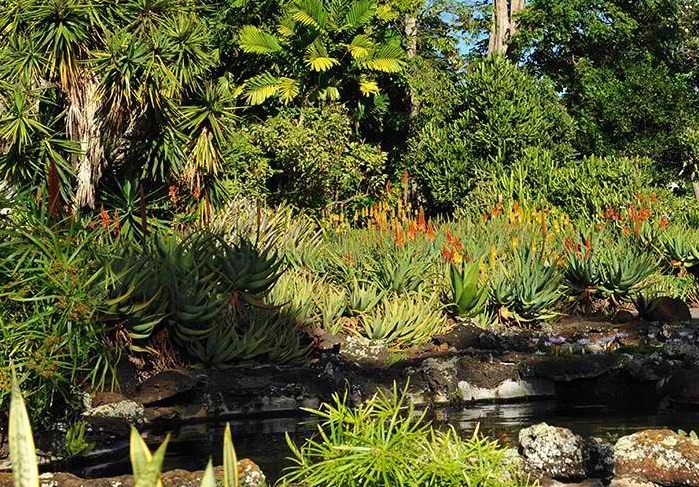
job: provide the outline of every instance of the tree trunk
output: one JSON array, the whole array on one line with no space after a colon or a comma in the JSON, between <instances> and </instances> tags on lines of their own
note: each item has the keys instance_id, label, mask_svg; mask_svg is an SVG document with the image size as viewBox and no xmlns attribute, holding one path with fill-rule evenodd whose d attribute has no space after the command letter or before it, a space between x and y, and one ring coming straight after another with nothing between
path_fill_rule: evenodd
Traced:
<instances>
[{"instance_id":1,"label":"tree trunk","mask_svg":"<svg viewBox=\"0 0 699 487\"><path fill-rule=\"evenodd\" d=\"M699 181L694 180L693 182L692 180L692 186L694 194L696 199L699 200Z\"/></svg>"},{"instance_id":2,"label":"tree trunk","mask_svg":"<svg viewBox=\"0 0 699 487\"><path fill-rule=\"evenodd\" d=\"M418 19L413 13L405 14L404 23L404 34L406 38L406 51L408 59L414 59L417 54L418 46ZM414 119L417 115L419 111L419 103L412 87L409 90L410 101L409 118Z\"/></svg>"},{"instance_id":3,"label":"tree trunk","mask_svg":"<svg viewBox=\"0 0 699 487\"><path fill-rule=\"evenodd\" d=\"M516 34L517 30L516 14L523 10L525 7L525 0L511 0L510 11L510 28L509 37L511 38Z\"/></svg>"},{"instance_id":4,"label":"tree trunk","mask_svg":"<svg viewBox=\"0 0 699 487\"><path fill-rule=\"evenodd\" d=\"M508 34L510 29L510 21L508 0L494 0L492 20L488 55L506 55Z\"/></svg>"},{"instance_id":5,"label":"tree trunk","mask_svg":"<svg viewBox=\"0 0 699 487\"><path fill-rule=\"evenodd\" d=\"M80 145L80 153L73 159L76 169L77 185L75 197L75 204L77 208L87 207L94 208L96 197L96 186L101 177L104 152L102 146L100 126L97 119L98 101L98 79L94 76L86 72L78 88L68 91L67 121L66 125L68 137Z\"/></svg>"},{"instance_id":6,"label":"tree trunk","mask_svg":"<svg viewBox=\"0 0 699 487\"><path fill-rule=\"evenodd\" d=\"M503 55L507 54L508 45L510 40L517 30L515 18L516 14L524 9L526 0L493 0L492 16L490 33L488 51L488 55Z\"/></svg>"}]
</instances>

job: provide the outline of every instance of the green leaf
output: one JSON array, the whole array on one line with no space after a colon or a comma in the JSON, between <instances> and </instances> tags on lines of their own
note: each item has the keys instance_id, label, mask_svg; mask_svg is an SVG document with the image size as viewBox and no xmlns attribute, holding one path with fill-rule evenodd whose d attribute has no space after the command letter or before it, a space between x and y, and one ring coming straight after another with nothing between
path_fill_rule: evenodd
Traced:
<instances>
[{"instance_id":1,"label":"green leaf","mask_svg":"<svg viewBox=\"0 0 699 487\"><path fill-rule=\"evenodd\" d=\"M40 486L36 453L31 426L22 394L15 378L13 376L9 418L9 433L8 438L12 468L14 479L15 487L36 487Z\"/></svg>"},{"instance_id":2,"label":"green leaf","mask_svg":"<svg viewBox=\"0 0 699 487\"><path fill-rule=\"evenodd\" d=\"M248 80L245 84L245 92L246 100L249 105L258 105L277 95L279 90L279 79L268 72L265 72Z\"/></svg>"},{"instance_id":3,"label":"green leaf","mask_svg":"<svg viewBox=\"0 0 699 487\"><path fill-rule=\"evenodd\" d=\"M404 66L403 55L403 51L400 46L393 44L383 44L376 49L368 59L363 59L358 61L361 66L371 70L389 73L398 73L402 71Z\"/></svg>"},{"instance_id":4,"label":"green leaf","mask_svg":"<svg viewBox=\"0 0 699 487\"><path fill-rule=\"evenodd\" d=\"M200 487L216 487L216 480L214 474L213 465L211 459L210 459L207 464L204 475L200 483Z\"/></svg>"},{"instance_id":5,"label":"green leaf","mask_svg":"<svg viewBox=\"0 0 699 487\"><path fill-rule=\"evenodd\" d=\"M237 464L238 464L236 452L233 444L230 425L227 422L224 434L223 456L224 478L224 487L239 487L238 467Z\"/></svg>"},{"instance_id":6,"label":"green leaf","mask_svg":"<svg viewBox=\"0 0 699 487\"><path fill-rule=\"evenodd\" d=\"M351 29L355 29L368 22L371 20L376 12L376 6L374 2L370 0L358 0L353 3L348 10L344 20L345 26Z\"/></svg>"},{"instance_id":7,"label":"green leaf","mask_svg":"<svg viewBox=\"0 0 699 487\"><path fill-rule=\"evenodd\" d=\"M322 0L295 0L290 8L291 18L301 24L315 29L321 31L325 30L327 25L328 15L324 7Z\"/></svg>"},{"instance_id":8,"label":"green leaf","mask_svg":"<svg viewBox=\"0 0 699 487\"><path fill-rule=\"evenodd\" d=\"M300 85L299 80L283 77L278 79L278 92L279 98L282 103L287 104L293 101L298 95L300 91Z\"/></svg>"},{"instance_id":9,"label":"green leaf","mask_svg":"<svg viewBox=\"0 0 699 487\"><path fill-rule=\"evenodd\" d=\"M317 39L307 48L308 57L306 62L312 70L319 72L323 72L327 71L333 67L340 64L338 60L329 56L326 48L321 41Z\"/></svg>"},{"instance_id":10,"label":"green leaf","mask_svg":"<svg viewBox=\"0 0 699 487\"><path fill-rule=\"evenodd\" d=\"M281 51L281 47L276 37L268 33L263 31L257 27L250 25L246 25L241 30L239 34L239 44L242 50L247 53L260 54L268 54Z\"/></svg>"},{"instance_id":11,"label":"green leaf","mask_svg":"<svg viewBox=\"0 0 699 487\"><path fill-rule=\"evenodd\" d=\"M360 86L360 91L362 95L368 97L377 93L380 91L378 84L375 80L365 78L361 78L359 88Z\"/></svg>"},{"instance_id":12,"label":"green leaf","mask_svg":"<svg viewBox=\"0 0 699 487\"><path fill-rule=\"evenodd\" d=\"M347 45L347 49L355 60L364 59L368 57L374 48L374 43L367 35L359 34L353 38L350 44Z\"/></svg>"}]
</instances>

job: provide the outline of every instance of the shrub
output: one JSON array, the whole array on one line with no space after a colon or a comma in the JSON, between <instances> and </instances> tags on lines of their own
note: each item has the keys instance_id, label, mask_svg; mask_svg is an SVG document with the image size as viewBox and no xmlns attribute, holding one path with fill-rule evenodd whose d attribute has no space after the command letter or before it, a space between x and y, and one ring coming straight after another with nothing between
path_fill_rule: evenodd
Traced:
<instances>
[{"instance_id":1,"label":"shrub","mask_svg":"<svg viewBox=\"0 0 699 487\"><path fill-rule=\"evenodd\" d=\"M481 437L477 430L470 439L461 439L453 429L442 432L435 431L425 419L424 414L418 415L408 403L405 390L401 394L394 385L393 395L379 392L369 400L352 409L347 403L347 397L334 396L332 404L326 404L319 410L309 411L321 420L317 435L298 447L287 437L294 463L288 470L283 480L292 483L301 483L309 487L351 487L359 485L366 487L392 486L459 487L473 486L492 487L524 487L531 484L506 461L505 450L495 442Z\"/></svg>"},{"instance_id":2,"label":"shrub","mask_svg":"<svg viewBox=\"0 0 699 487\"><path fill-rule=\"evenodd\" d=\"M243 161L263 161L268 168L261 171L272 175L264 181L271 203L286 201L300 208L322 209L331 204L348 201L355 204L362 204L382 188L384 181L383 172L387 156L376 147L364 143L354 136L351 121L346 112L340 106L330 105L322 109L310 108L284 111L262 123L250 126L242 132L249 142L247 148L240 146L230 154L241 161L241 165L251 165Z\"/></svg>"},{"instance_id":3,"label":"shrub","mask_svg":"<svg viewBox=\"0 0 699 487\"><path fill-rule=\"evenodd\" d=\"M408 170L417 178L431 206L441 210L451 210L458 206L473 187L475 175L509 167L523 156L527 149L534 148L549 150L555 159L568 159L572 154L573 122L559 101L552 87L544 81L539 81L503 58L489 58L474 62L467 73L463 85L463 103L455 106L450 116L427 124L410 143L407 159Z\"/></svg>"}]
</instances>

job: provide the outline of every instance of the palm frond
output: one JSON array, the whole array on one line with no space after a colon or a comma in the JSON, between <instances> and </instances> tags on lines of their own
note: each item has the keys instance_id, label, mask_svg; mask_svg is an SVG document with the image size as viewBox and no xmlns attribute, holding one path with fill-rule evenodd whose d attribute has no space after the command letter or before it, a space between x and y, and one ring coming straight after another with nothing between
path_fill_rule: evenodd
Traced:
<instances>
[{"instance_id":1,"label":"palm frond","mask_svg":"<svg viewBox=\"0 0 699 487\"><path fill-rule=\"evenodd\" d=\"M374 1L370 0L356 0L349 8L344 19L344 27L350 29L355 29L369 22L374 16L376 12L376 6Z\"/></svg>"},{"instance_id":2,"label":"palm frond","mask_svg":"<svg viewBox=\"0 0 699 487\"><path fill-rule=\"evenodd\" d=\"M279 79L270 73L266 72L249 79L245 84L245 92L246 100L249 105L258 105L263 103L270 98L276 96L279 91Z\"/></svg>"},{"instance_id":3,"label":"palm frond","mask_svg":"<svg viewBox=\"0 0 699 487\"><path fill-rule=\"evenodd\" d=\"M319 72L323 72L327 71L333 67L340 64L338 60L329 55L327 49L320 39L316 39L307 49L307 54L308 56L306 60L307 65L313 70Z\"/></svg>"},{"instance_id":4,"label":"palm frond","mask_svg":"<svg viewBox=\"0 0 699 487\"><path fill-rule=\"evenodd\" d=\"M404 53L400 46L395 44L382 44L374 50L368 58L359 60L359 65L367 69L388 73L398 73L402 71L405 64L402 58Z\"/></svg>"},{"instance_id":5,"label":"palm frond","mask_svg":"<svg viewBox=\"0 0 699 487\"><path fill-rule=\"evenodd\" d=\"M239 34L239 44L242 50L247 53L258 54L269 54L281 51L281 46L277 38L271 34L263 31L257 27L250 25L246 25L241 30Z\"/></svg>"},{"instance_id":6,"label":"palm frond","mask_svg":"<svg viewBox=\"0 0 699 487\"><path fill-rule=\"evenodd\" d=\"M351 43L347 45L347 48L353 58L357 60L367 58L370 54L374 47L374 43L369 36L363 34L359 34L352 39Z\"/></svg>"},{"instance_id":7,"label":"palm frond","mask_svg":"<svg viewBox=\"0 0 699 487\"><path fill-rule=\"evenodd\" d=\"M294 0L290 8L291 18L302 25L313 28L319 31L325 30L328 20L328 12L326 11L322 0Z\"/></svg>"},{"instance_id":8,"label":"palm frond","mask_svg":"<svg viewBox=\"0 0 699 487\"><path fill-rule=\"evenodd\" d=\"M363 96L368 97L379 93L380 90L377 81L363 77L360 80L359 85L360 91Z\"/></svg>"}]
</instances>

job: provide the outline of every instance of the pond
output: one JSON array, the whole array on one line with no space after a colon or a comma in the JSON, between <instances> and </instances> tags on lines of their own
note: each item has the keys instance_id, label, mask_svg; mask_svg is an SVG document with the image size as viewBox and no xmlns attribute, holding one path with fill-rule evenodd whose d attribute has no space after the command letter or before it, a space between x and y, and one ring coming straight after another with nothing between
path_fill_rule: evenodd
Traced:
<instances>
[{"instance_id":1,"label":"pond","mask_svg":"<svg viewBox=\"0 0 699 487\"><path fill-rule=\"evenodd\" d=\"M619 410L600 405L573 406L550 400L508 404L476 404L460 409L438 409L434 415L435 422L443 426L452 425L464 435L471 435L477 426L482 433L499 439L505 444L516 445L519 429L541 422L569 428L582 436L596 436L614 442L618 437L645 429L660 427L689 430L696 429L699 424L699 411L674 409L634 410ZM240 458L249 458L256 462L271 480L277 480L285 466L289 466L286 433L298 442L313 434L317 424L313 417L300 414L291 416L244 419L229 418L233 431L235 445ZM220 465L222 439L226 418L221 420L179 425L173 429L164 469L201 470L210 456ZM112 449L109 454L100 454L82 460L71 468L72 472L84 477L104 477L130 473L128 446L125 442ZM155 445L164 439L166 431L149 431L146 438Z\"/></svg>"}]
</instances>

